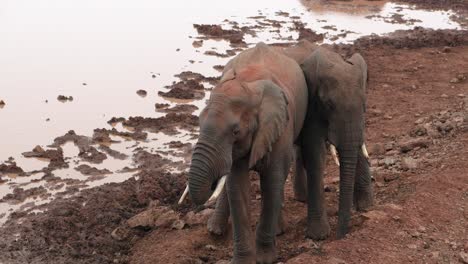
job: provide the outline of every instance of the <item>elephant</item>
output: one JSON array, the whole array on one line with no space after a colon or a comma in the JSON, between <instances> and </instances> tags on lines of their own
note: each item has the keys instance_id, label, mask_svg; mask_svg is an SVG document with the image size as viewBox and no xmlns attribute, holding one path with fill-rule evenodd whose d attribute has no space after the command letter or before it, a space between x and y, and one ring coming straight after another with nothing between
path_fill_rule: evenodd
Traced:
<instances>
[{"instance_id":1,"label":"elephant","mask_svg":"<svg viewBox=\"0 0 468 264\"><path fill-rule=\"evenodd\" d=\"M357 210L367 210L373 203L373 193L367 153L364 142L365 111L366 105L367 65L362 56L357 53L345 60L338 54L319 46L301 64L309 91L309 98L307 114L300 138L300 142L304 166L307 172L307 179L299 180L307 182L306 194L308 206L307 237L318 240L326 238L330 232L324 201L323 174L326 152L326 142L330 142L330 150L340 168L339 199L337 238L343 238L348 232L353 201ZM339 159L335 155L338 150Z\"/></svg>"},{"instance_id":2,"label":"elephant","mask_svg":"<svg viewBox=\"0 0 468 264\"><path fill-rule=\"evenodd\" d=\"M215 207L215 211L209 219L207 226L209 232L214 235L217 236L223 235L226 231L228 227L228 221L230 213L227 195L224 189L223 189L220 194ZM294 190L295 199L302 202L305 202L307 198L306 183L306 176L301 155L302 157L300 146L295 145L294 161L292 165ZM282 53L294 60L299 64L303 62L314 50L319 46L306 40L301 40L295 45L286 48L276 47L271 47L277 52ZM283 233L283 221L281 217L278 220L276 234L278 235Z\"/></svg>"},{"instance_id":3,"label":"elephant","mask_svg":"<svg viewBox=\"0 0 468 264\"><path fill-rule=\"evenodd\" d=\"M277 258L276 243L276 234L280 217L283 197L283 188L294 154L294 145L301 131L307 111L308 91L304 75L298 63L278 50L261 42L254 47L240 53L226 64L220 81L212 91L206 106L199 116L200 134L193 151L191 163L188 174L188 192L192 201L197 205L203 205L213 193L220 196L217 203L227 205L222 208L226 211L228 206L232 220L233 234L233 263L273 263ZM259 172L262 198L260 219L256 231L255 245L249 222L250 181L249 169ZM222 213L222 221L227 220L226 213L217 209L215 214ZM226 188L219 194L224 184Z\"/></svg>"}]
</instances>

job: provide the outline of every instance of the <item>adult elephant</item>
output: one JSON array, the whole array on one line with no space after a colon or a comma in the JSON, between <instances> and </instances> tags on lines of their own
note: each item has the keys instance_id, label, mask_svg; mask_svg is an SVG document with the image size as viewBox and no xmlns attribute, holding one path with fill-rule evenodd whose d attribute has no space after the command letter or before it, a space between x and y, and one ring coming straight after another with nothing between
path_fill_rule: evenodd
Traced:
<instances>
[{"instance_id":1,"label":"adult elephant","mask_svg":"<svg viewBox=\"0 0 468 264\"><path fill-rule=\"evenodd\" d=\"M293 145L301 130L307 109L308 91L302 70L296 62L277 50L260 42L256 47L243 51L227 64L220 82L213 90L205 108L200 115L200 137L194 149L188 179L190 197L195 204L202 205L207 201L216 185L223 185L222 176L227 175L226 188L234 234L234 246L233 263L271 263L276 259L275 236L281 208L284 183L294 154ZM256 170L260 176L262 203L260 219L256 233L255 245L249 222L249 169Z\"/></svg>"},{"instance_id":2,"label":"adult elephant","mask_svg":"<svg viewBox=\"0 0 468 264\"><path fill-rule=\"evenodd\" d=\"M332 155L338 150L339 159L335 156L335 160L340 167L339 202L337 238L341 238L347 235L353 199L357 210L365 210L372 205L373 193L364 142L364 134L366 99L367 66L361 55L355 54L350 58L345 60L338 54L323 48L318 48L303 61L301 65L308 85L309 93L309 99L307 115L301 136L302 153L307 174L308 217L307 236L313 239L323 239L329 235L330 229L324 204L323 173L326 151L326 140L330 143Z\"/></svg>"}]
</instances>

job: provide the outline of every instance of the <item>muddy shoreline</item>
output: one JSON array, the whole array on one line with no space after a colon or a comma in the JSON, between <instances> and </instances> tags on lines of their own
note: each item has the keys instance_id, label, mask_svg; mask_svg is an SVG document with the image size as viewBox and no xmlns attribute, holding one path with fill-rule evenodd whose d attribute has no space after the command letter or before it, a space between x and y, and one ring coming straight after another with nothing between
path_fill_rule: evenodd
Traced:
<instances>
[{"instance_id":1,"label":"muddy shoreline","mask_svg":"<svg viewBox=\"0 0 468 264\"><path fill-rule=\"evenodd\" d=\"M144 149L136 149L132 157L135 167L127 170L136 171L135 176L121 183L112 183L79 191L83 182L78 181L53 201L11 214L10 218L0 229L0 262L11 263L149 263L157 258L168 263L214 263L221 259L228 259L231 251L230 239L210 238L203 226L210 209L197 209L195 214L189 212L194 209L191 205L176 206L176 202L185 186L186 174L170 172L170 168L178 167L182 170L188 165L169 160L157 153L151 153ZM371 154L375 159L371 161L376 179L377 212L392 213L388 206L396 204L401 207L414 195L418 175L423 174L433 178L450 157L444 146L466 146L467 118L465 94L468 83L464 78L453 84L450 79L468 75L461 70L468 51L468 32L453 30L429 30L417 28L409 31L400 31L384 37L372 36L360 38L351 45L333 45L329 47L344 55L359 51L369 62L370 78L368 116L368 136L372 145ZM193 107L180 105L171 107L156 104L156 109L167 114L158 118L141 117L113 118L108 122L132 128L132 132L125 132L115 129L96 129L92 137L77 135L73 130L55 139L49 150L38 147L22 155L49 159L49 165L42 170L48 182L61 181L52 175L55 170L72 164L63 159L62 147L67 142L73 142L79 149L79 158L92 164L101 164L108 155L119 156L119 152L103 145L112 141L111 135L130 138L134 140L145 140L149 132L162 132L172 136L182 129L196 135L198 120ZM336 244L349 243L331 239L317 244L303 239L300 228L289 228L288 233L279 238L280 261L302 264L300 258L321 261L337 258L347 259L349 255L340 251ZM186 72L179 75L181 81L171 86L176 98L191 99L205 96L202 83L216 81L198 74ZM440 85L436 82L432 85L426 74L431 72L430 67L421 63L433 63L447 57L450 78ZM453 236L449 242L456 244L454 251L438 240L431 242L439 248L440 255L449 260L457 260L467 241ZM371 214L357 215L350 240L369 235L365 230L379 217ZM287 212L291 225L304 226L304 206L287 198L290 208ZM220 38L226 33L231 43L238 44L242 40L237 33L213 27L209 28L198 27L204 36ZM425 93L426 85L431 85L431 94L443 93L451 100L440 100L429 106L426 100L413 100L405 96ZM12 196L3 197L4 200L21 200L45 194L42 188L25 190L17 188ZM156 210L167 218L148 222L142 215L137 225L134 217L149 210ZM173 255L177 247L164 253L158 250L180 239L194 242L194 245L180 244L181 255ZM0 165L0 173L25 173L11 160ZM109 172L90 166L75 166L90 177L105 175ZM396 106L401 107L406 103L416 110L417 116L391 112ZM327 189L333 193L337 188L336 171L328 171ZM172 149L184 148L190 154L191 145L173 141L167 145ZM375 260L365 246L357 243L355 247L362 248L363 256L353 258ZM402 64L391 63L390 56L400 57L400 53L410 57ZM466 169L467 161L451 161L451 168ZM258 209L258 188L253 187L252 206ZM415 261L423 253L406 248ZM327 201L334 210L337 196L331 195ZM400 221L416 221L409 215ZM466 191L466 179L461 184L461 191ZM406 80L396 80L397 73L404 76ZM291 197L291 187L288 183L287 197ZM394 90L393 95L387 94L390 87ZM449 93L443 90L453 85ZM292 216L296 210L303 213ZM424 144L410 141L423 140ZM252 184L258 187L258 179ZM384 245L393 244L383 240ZM408 260L403 255L402 263ZM421 119L420 124L411 125ZM303 33L307 37L317 37ZM391 263L385 260L378 263Z\"/></svg>"}]
</instances>

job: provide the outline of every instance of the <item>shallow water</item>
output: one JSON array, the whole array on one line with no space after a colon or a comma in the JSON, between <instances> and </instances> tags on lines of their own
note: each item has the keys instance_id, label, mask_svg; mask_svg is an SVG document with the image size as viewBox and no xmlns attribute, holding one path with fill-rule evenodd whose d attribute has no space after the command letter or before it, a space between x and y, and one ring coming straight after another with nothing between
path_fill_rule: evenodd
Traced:
<instances>
[{"instance_id":1,"label":"shallow water","mask_svg":"<svg viewBox=\"0 0 468 264\"><path fill-rule=\"evenodd\" d=\"M13 156L20 167L28 171L42 168L48 164L44 161L32 158L23 158L20 153L31 150L36 145L45 146L53 142L53 138L72 130L79 134L91 136L94 128L109 127L106 122L112 117L144 116L157 117L164 114L155 112L154 104L164 102L173 105L179 101L168 101L156 94L175 79L173 75L187 69L208 76L216 76L220 73L213 69L213 65L224 65L229 59L203 55L204 51L216 48L220 53L230 47L227 41L205 40L201 48L193 48L192 43L197 34L192 24L221 24L228 29L229 24L223 20L237 21L241 25L255 25L258 21L249 17L263 15L269 18L286 22L279 33L265 31L259 32L257 37L246 35L246 42L251 46L259 41L272 42L288 42L287 37L297 39L297 33L287 30L292 23L291 16L298 16L311 29L320 33L327 33L324 42L349 42L363 35L388 33L398 29L407 29L417 26L436 28L458 28L458 24L449 19L452 12L415 10L408 6L385 2L363 1L354 5L347 2L323 5L312 1L253 1L241 0L234 2L212 0L196 1L171 1L89 0L49 0L45 1L25 0L3 0L0 9L0 59L0 99L7 103L0 111L0 120L2 127L0 134L0 161ZM114 174L89 184L90 186L127 179L133 173L117 173L125 166L132 167L132 159L118 160L109 157L104 163L94 167L110 169ZM153 152L164 149L164 143L176 138L159 133L150 135L148 140L139 144ZM0 185L0 198L19 184L40 176L35 175L28 178L8 178L9 182ZM59 177L83 180L87 178L73 169L75 163L71 161L71 168L54 172ZM392 24L385 20L394 13L402 14L404 19L419 19L413 24ZM132 140L112 145L114 149L131 155ZM63 147L67 157L76 160L77 150L71 143ZM0 217L10 209L16 209L21 206L0 203ZM74 101L62 103L57 100L58 95L73 96ZM145 89L149 94L144 98L135 94L138 89ZM182 132L177 139L186 142L190 138L186 132ZM344 37L333 38L339 33L353 31ZM289 13L289 18L275 13L282 10ZM205 103L201 100L194 103L201 109ZM31 183L23 188L31 188L38 183ZM322 28L333 25L337 30ZM184 158L171 157L178 162ZM369 18L372 14L380 17Z\"/></svg>"}]
</instances>

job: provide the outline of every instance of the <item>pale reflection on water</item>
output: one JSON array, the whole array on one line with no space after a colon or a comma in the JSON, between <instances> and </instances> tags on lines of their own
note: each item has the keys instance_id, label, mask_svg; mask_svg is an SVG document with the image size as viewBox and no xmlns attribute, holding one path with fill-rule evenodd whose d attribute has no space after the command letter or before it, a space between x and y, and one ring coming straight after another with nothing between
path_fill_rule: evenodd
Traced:
<instances>
[{"instance_id":1,"label":"pale reflection on water","mask_svg":"<svg viewBox=\"0 0 468 264\"><path fill-rule=\"evenodd\" d=\"M161 98L157 93L175 80L174 74L187 70L201 73L206 76L216 76L220 73L213 69L213 65L223 65L230 59L203 55L205 51L215 49L222 54L230 45L226 41L205 40L201 48L193 48L192 43L197 36L192 24L223 24L224 28L231 26L224 19L239 22L240 26L257 24L256 19L248 18L261 14L273 19L286 22L279 33L260 30L255 38L246 34L245 39L250 46L260 41L271 42L290 42L286 38L297 39L297 33L289 30L292 23L291 16L297 16L312 29L320 33L327 33L324 43L332 42L333 36L346 31L353 31L344 37L338 37L334 42L349 42L363 35L388 33L397 29L407 29L417 26L436 28L458 28L458 24L449 20L451 12L412 10L408 6L389 3L357 0L353 2L330 4L314 1L260 1L242 0L231 2L215 0L193 1L162 1L146 0L137 2L128 0L0 0L0 59L0 99L7 103L0 111L0 162L12 155L25 171L40 169L48 164L44 160L23 158L20 153L31 150L36 145L45 146L53 142L53 138L73 129L78 134L91 136L94 128L110 127L106 122L112 117L133 116L160 117L162 113L155 112L155 103L168 103L172 106L179 103L193 103L199 108L194 114L199 113L204 106L204 100L188 101ZM132 167L131 153L134 142L121 139L122 143L110 145L115 149L129 155L129 159L121 160L110 158L94 167L112 170L113 174L91 184L95 185L128 179L134 173L116 173L124 167ZM168 136L161 133L150 135L147 141L139 142L138 146L154 151L167 150L165 143L175 140L194 143L189 133L185 131L177 136ZM85 176L74 170L78 149L69 142L64 147L65 156L70 158L70 168L54 172L60 177L84 180ZM392 24L378 18L365 18L374 13L386 18L394 13L402 14L405 19L419 19L414 25ZM8 183L0 184L0 198L14 187L42 175L38 174L27 178L10 178ZM10 209L17 209L21 205L10 205L0 202L0 217ZM74 101L62 103L56 100L58 95L73 96ZM145 89L149 94L143 98L135 94L138 89ZM183 161L187 158L164 156L175 161ZM282 10L289 13L289 18L275 13ZM324 29L323 26L334 26L336 30ZM36 185L31 183L24 188L30 188ZM118 125L119 130L126 129Z\"/></svg>"}]
</instances>

